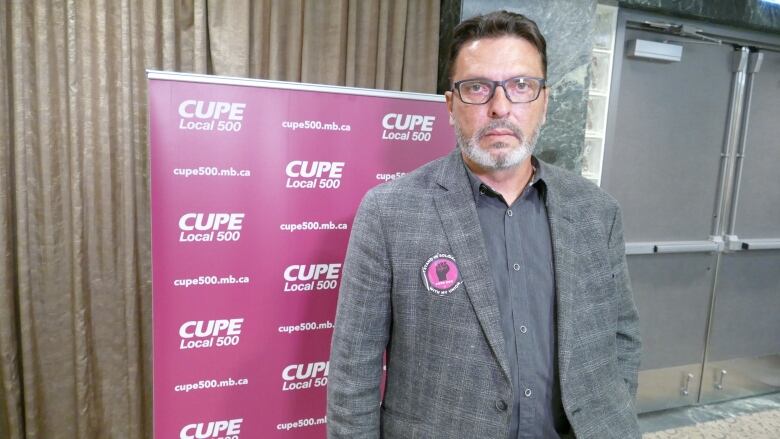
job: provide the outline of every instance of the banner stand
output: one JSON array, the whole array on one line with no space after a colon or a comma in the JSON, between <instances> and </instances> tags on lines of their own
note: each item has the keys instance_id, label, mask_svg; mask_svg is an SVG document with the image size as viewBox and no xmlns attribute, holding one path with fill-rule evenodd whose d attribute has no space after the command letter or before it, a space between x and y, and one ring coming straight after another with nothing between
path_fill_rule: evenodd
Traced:
<instances>
[{"instance_id":1,"label":"banner stand","mask_svg":"<svg viewBox=\"0 0 780 439\"><path fill-rule=\"evenodd\" d=\"M324 438L326 434L326 394L329 349L342 266L354 214L367 189L392 180L452 150L455 144L443 96L155 71L148 71L149 137L151 154L154 378L154 430L156 438Z\"/></svg>"}]
</instances>

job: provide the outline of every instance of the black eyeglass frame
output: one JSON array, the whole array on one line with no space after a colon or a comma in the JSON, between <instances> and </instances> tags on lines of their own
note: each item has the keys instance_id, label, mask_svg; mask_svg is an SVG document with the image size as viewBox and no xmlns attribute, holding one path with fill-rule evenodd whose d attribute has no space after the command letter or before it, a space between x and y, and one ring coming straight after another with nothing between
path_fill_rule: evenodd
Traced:
<instances>
[{"instance_id":1,"label":"black eyeglass frame","mask_svg":"<svg viewBox=\"0 0 780 439\"><path fill-rule=\"evenodd\" d=\"M498 81L493 81L482 78L472 78L454 82L451 91L456 93L461 102L471 105L483 105L489 102L494 97L496 89L500 86L504 91L505 97L512 103L529 103L538 99L542 90L546 88L546 78L523 76L517 76ZM505 86L507 82L518 79L530 79L539 81L540 87L537 91L536 95L532 100L521 102L516 102L511 99ZM463 99L460 90L460 84L471 81L480 81L492 84L492 89L487 99L482 103L467 102Z\"/></svg>"}]
</instances>

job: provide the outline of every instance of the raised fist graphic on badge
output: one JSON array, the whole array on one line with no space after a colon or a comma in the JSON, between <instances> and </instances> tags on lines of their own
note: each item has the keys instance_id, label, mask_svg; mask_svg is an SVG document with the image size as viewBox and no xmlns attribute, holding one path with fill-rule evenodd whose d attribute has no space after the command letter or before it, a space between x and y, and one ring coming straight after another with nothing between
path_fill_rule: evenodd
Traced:
<instances>
[{"instance_id":1,"label":"raised fist graphic on badge","mask_svg":"<svg viewBox=\"0 0 780 439\"><path fill-rule=\"evenodd\" d=\"M446 263L448 262L443 261L436 264L436 274L438 278L439 281L445 281L447 278L447 273L448 273L450 269L449 264Z\"/></svg>"}]
</instances>

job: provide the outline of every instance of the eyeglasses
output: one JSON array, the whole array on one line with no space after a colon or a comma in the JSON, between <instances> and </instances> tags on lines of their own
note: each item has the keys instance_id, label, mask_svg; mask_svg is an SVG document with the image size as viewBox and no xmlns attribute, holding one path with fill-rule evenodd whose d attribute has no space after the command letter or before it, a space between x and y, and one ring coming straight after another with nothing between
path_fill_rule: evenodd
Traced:
<instances>
[{"instance_id":1,"label":"eyeglasses","mask_svg":"<svg viewBox=\"0 0 780 439\"><path fill-rule=\"evenodd\" d=\"M506 98L513 103L527 103L536 100L539 96L542 89L545 88L546 81L542 78L520 76L500 81L493 81L485 79L470 79L454 82L452 91L456 91L461 101L467 104L484 104L491 100L498 85L503 88Z\"/></svg>"}]
</instances>

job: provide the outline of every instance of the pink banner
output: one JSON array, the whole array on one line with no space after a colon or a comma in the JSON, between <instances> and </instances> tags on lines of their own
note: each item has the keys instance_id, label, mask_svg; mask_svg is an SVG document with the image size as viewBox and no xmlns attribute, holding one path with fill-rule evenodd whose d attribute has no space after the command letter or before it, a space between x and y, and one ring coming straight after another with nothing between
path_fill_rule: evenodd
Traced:
<instances>
[{"instance_id":1,"label":"pink banner","mask_svg":"<svg viewBox=\"0 0 780 439\"><path fill-rule=\"evenodd\" d=\"M154 389L155 438L188 439L325 438L326 392L330 343L340 277L353 217L362 196L373 186L395 178L451 150L455 143L442 96L438 96L152 72L148 73L152 181Z\"/></svg>"}]
</instances>

